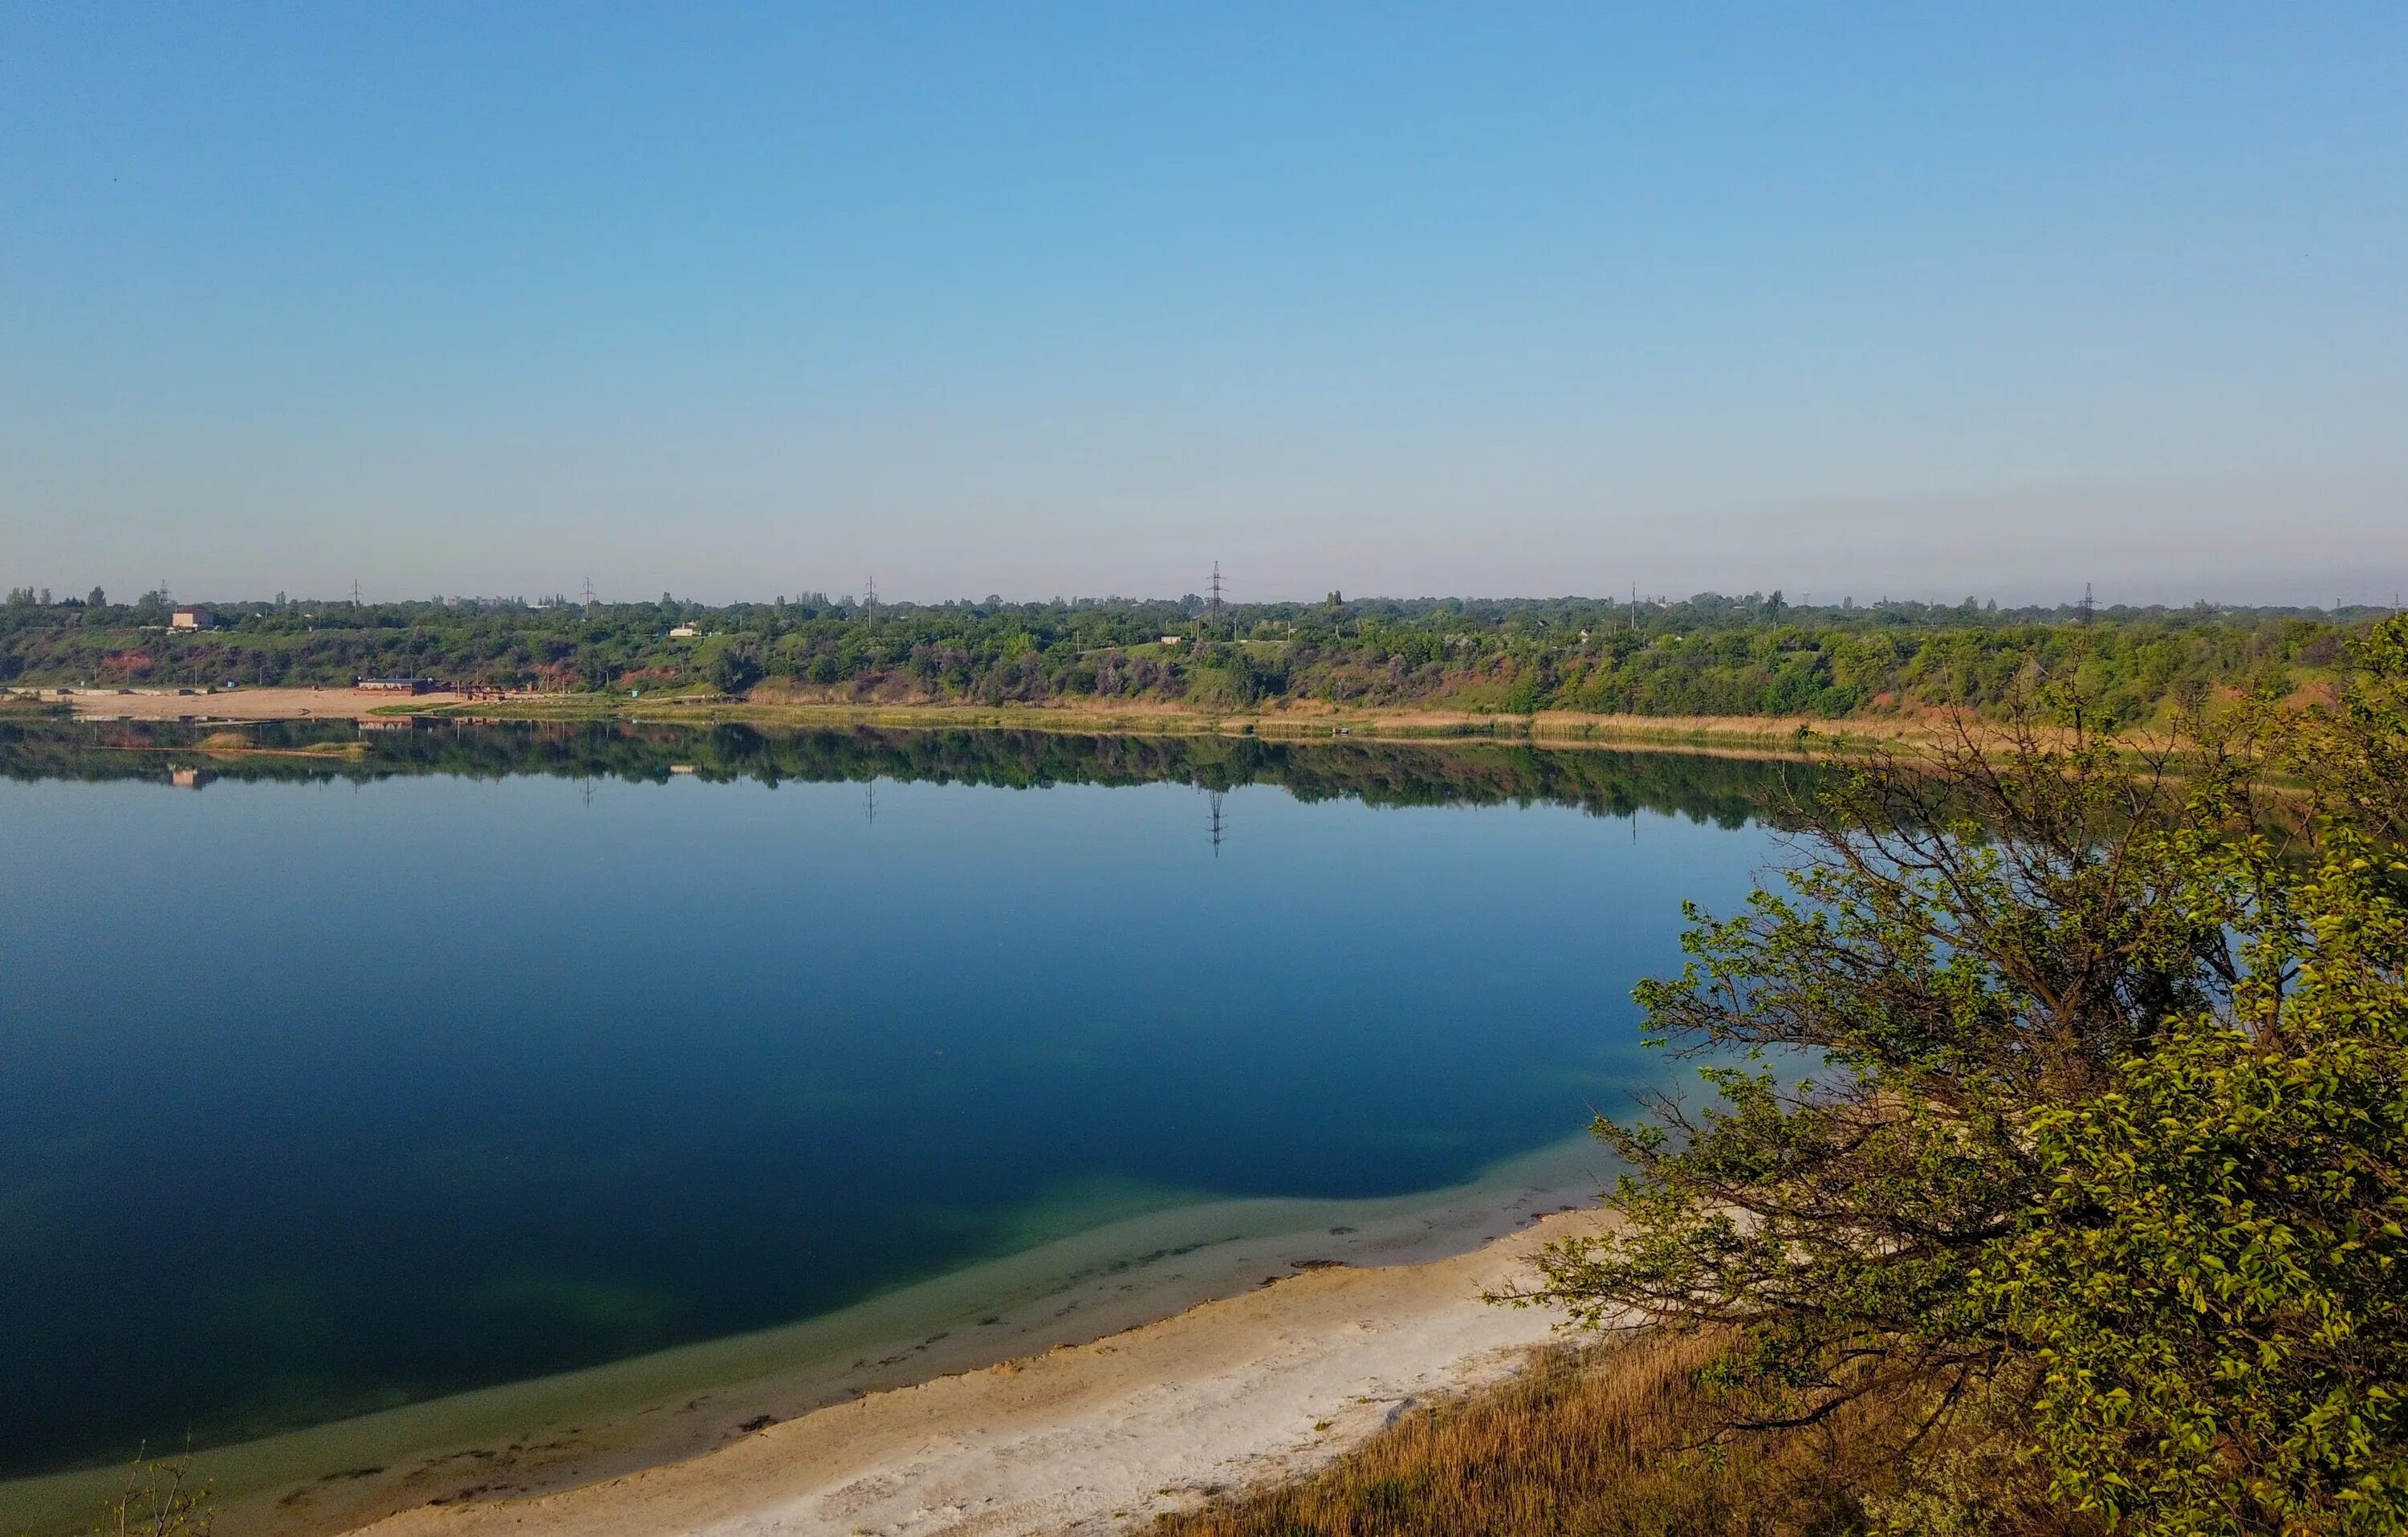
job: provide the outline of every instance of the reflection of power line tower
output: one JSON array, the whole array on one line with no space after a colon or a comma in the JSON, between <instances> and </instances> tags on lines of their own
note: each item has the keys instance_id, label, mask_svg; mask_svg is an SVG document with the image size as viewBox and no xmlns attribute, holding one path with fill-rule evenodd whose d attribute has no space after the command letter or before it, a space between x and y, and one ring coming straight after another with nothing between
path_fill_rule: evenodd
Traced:
<instances>
[{"instance_id":1,"label":"reflection of power line tower","mask_svg":"<svg viewBox=\"0 0 2408 1537\"><path fill-rule=\"evenodd\" d=\"M865 804L866 822L870 826L874 826L877 814L876 782L873 778L867 783Z\"/></svg>"},{"instance_id":2,"label":"reflection of power line tower","mask_svg":"<svg viewBox=\"0 0 2408 1537\"><path fill-rule=\"evenodd\" d=\"M1215 860L1226 832L1226 825L1224 812L1224 793L1219 791L1208 791L1210 841Z\"/></svg>"}]
</instances>

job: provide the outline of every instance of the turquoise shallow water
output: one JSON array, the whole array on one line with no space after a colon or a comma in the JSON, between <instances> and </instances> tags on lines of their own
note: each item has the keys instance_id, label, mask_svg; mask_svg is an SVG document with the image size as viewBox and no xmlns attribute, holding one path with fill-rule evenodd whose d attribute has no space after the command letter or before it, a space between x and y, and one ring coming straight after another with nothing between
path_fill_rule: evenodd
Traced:
<instances>
[{"instance_id":1,"label":"turquoise shallow water","mask_svg":"<svg viewBox=\"0 0 2408 1537\"><path fill-rule=\"evenodd\" d=\"M1749 810L1779 798L1773 771L1715 760L1497 750L1148 748L996 738L659 739L445 729L374 745L361 763L255 762L179 789L174 753L114 754L62 734L0 742L0 1474L123 1458L136 1445L210 1444L809 1318L892 1287L1136 1214L1236 1196L1368 1199L1437 1188L1564 1136L1674 1069L1638 1044L1629 984L1676 964L1680 897L1732 903L1770 852Z\"/></svg>"}]
</instances>

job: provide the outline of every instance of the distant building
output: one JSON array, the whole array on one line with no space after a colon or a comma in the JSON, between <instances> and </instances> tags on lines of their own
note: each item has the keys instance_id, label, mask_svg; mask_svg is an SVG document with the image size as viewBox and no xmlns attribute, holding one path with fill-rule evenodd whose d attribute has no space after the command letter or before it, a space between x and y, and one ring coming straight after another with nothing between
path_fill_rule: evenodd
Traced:
<instances>
[{"instance_id":1,"label":"distant building","mask_svg":"<svg viewBox=\"0 0 2408 1537\"><path fill-rule=\"evenodd\" d=\"M171 613L170 628L178 630L203 630L214 628L217 623L213 611L206 606L189 606L176 609Z\"/></svg>"},{"instance_id":2,"label":"distant building","mask_svg":"<svg viewBox=\"0 0 2408 1537\"><path fill-rule=\"evenodd\" d=\"M667 633L669 639L686 639L697 638L699 631L695 625L689 623L673 627Z\"/></svg>"},{"instance_id":3,"label":"distant building","mask_svg":"<svg viewBox=\"0 0 2408 1537\"><path fill-rule=\"evenodd\" d=\"M357 687L364 691L418 695L434 691L437 686L435 680L416 677L388 678L366 678L358 680Z\"/></svg>"}]
</instances>

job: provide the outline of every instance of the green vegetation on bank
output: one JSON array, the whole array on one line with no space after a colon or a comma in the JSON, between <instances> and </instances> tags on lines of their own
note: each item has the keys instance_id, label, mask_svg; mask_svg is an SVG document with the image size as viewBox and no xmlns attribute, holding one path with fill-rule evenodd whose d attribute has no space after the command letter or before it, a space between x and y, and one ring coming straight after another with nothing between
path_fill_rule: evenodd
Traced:
<instances>
[{"instance_id":1,"label":"green vegetation on bank","mask_svg":"<svg viewBox=\"0 0 2408 1537\"><path fill-rule=\"evenodd\" d=\"M1380 599L1231 606L1214 612L1199 599L868 604L821 596L717 607L680 601L587 604L465 598L373 605L279 599L209 605L210 629L169 629L173 610L158 594L114 605L99 591L66 600L20 588L0 608L0 683L66 685L347 684L363 676L424 676L458 682L626 696L753 690L833 702L1032 705L1076 701L1236 711L1287 702L1520 714L1544 710L1652 715L1856 715L1945 708L1996 712L2040 679L2078 686L2098 720L2134 725L2223 691L2288 693L2329 685L2345 645L2380 617L2376 610L1997 608L1889 602L1799 607L1779 593L1670 601Z\"/></svg>"},{"instance_id":2,"label":"green vegetation on bank","mask_svg":"<svg viewBox=\"0 0 2408 1537\"><path fill-rule=\"evenodd\" d=\"M1611 1200L1627 1221L1609 1236L1553 1247L1540 1295L1606 1329L1643 1324L1724 1341L1699 1376L1726 1395L1730 1424L1774 1431L1816 1427L1858 1405L1881 1405L1931 1527L1941 1510L1958 1530L2365 1534L2408 1530L2408 619L2375 627L2332 707L2289 711L2264 701L2191 720L2181 750L2138 759L2107 736L2023 733L1856 767L1820 800L1782 882L1730 916L1693 915L1684 972L1638 988L1654 1040L1709 1058L1705 1105L1657 1099L1644 1119L1598 1127L1629 1169Z\"/></svg>"},{"instance_id":3,"label":"green vegetation on bank","mask_svg":"<svg viewBox=\"0 0 2408 1537\"><path fill-rule=\"evenodd\" d=\"M2355 650L2333 704L2288 711L2261 699L2186 722L2185 747L2150 758L2101 735L2025 729L1853 765L1808 806L1790 868L1733 916L1693 912L1686 969L1637 990L1654 1040L1704 1063L1705 1102L1663 1096L1641 1118L1597 1127L1628 1170L1608 1199L1623 1221L1601 1236L1550 1244L1536 1288L1501 1300L1557 1303L1618 1343L1555 1352L1520 1382L1412 1415L1317 1474L1164 1524L1177 1537L1370 1537L1376 1534L1876 1533L1891 1537L2373 1537L2408 1531L2408 620L2389 620Z\"/></svg>"}]
</instances>

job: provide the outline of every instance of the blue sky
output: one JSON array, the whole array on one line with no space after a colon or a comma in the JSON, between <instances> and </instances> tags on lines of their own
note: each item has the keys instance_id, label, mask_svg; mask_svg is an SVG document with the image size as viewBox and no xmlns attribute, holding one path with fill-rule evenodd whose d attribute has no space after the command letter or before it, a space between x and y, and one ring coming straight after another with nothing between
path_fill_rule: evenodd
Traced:
<instances>
[{"instance_id":1,"label":"blue sky","mask_svg":"<svg viewBox=\"0 0 2408 1537\"><path fill-rule=\"evenodd\" d=\"M724 598L878 584L891 596L1178 594L1222 561L1237 596L1784 589L1819 596L2061 598L2094 581L2103 598L2387 602L2408 559L2408 8L2255 6L1743 7L57 5L0 7L0 581L198 596L575 592Z\"/></svg>"}]
</instances>

